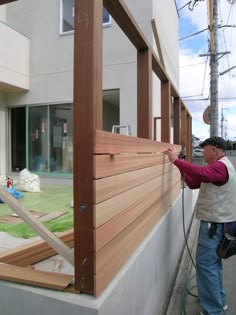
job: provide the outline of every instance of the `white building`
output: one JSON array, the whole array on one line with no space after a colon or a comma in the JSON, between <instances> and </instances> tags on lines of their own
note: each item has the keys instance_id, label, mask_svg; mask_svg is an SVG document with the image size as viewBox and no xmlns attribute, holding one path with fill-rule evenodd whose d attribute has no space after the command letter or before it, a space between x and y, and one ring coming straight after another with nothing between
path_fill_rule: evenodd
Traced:
<instances>
[{"instance_id":1,"label":"white building","mask_svg":"<svg viewBox=\"0 0 236 315\"><path fill-rule=\"evenodd\" d=\"M18 171L26 167L31 171L46 174L72 174L72 157L73 67L73 0L58 0L48 1L20 0L0 7L0 37L1 41L0 58L0 126L1 132L0 173L1 179L5 179L5 175ZM104 101L103 112L103 125L105 130L111 131L113 125L130 125L132 133L135 136L137 123L136 50L105 10L103 20L104 24L103 33L104 37L103 80ZM154 17L159 33L166 69L173 83L178 87L178 20L175 1L141 1L126 0L127 5L147 38L156 51L156 46L150 20ZM155 76L153 116L159 116L160 99L158 81Z\"/></svg>"}]
</instances>

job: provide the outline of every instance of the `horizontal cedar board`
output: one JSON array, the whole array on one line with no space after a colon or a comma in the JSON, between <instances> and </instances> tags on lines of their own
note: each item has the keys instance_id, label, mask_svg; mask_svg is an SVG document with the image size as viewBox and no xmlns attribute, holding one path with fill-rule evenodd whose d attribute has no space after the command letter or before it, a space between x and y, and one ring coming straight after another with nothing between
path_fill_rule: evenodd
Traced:
<instances>
[{"instance_id":1,"label":"horizontal cedar board","mask_svg":"<svg viewBox=\"0 0 236 315\"><path fill-rule=\"evenodd\" d=\"M181 150L181 146L167 143L154 141L142 138L139 138L131 136L117 134L100 130L96 130L96 136L94 152L96 154L109 154L132 153L139 153L162 152L166 150L171 146L175 148L179 151Z\"/></svg>"},{"instance_id":2,"label":"horizontal cedar board","mask_svg":"<svg viewBox=\"0 0 236 315\"><path fill-rule=\"evenodd\" d=\"M168 192L164 195L161 204L158 200L158 205L154 204L144 213L140 216L131 224L116 237L113 241L108 244L100 251L96 255L95 286L95 293L97 297L109 283L115 275L129 258L133 252L140 244L169 208L176 199L180 192L180 188L179 183Z\"/></svg>"},{"instance_id":3,"label":"horizontal cedar board","mask_svg":"<svg viewBox=\"0 0 236 315\"><path fill-rule=\"evenodd\" d=\"M95 194L94 199L94 203L97 204L105 200L113 197L123 192L141 184L150 180L156 177L163 175L167 172L171 170L173 166L171 163L165 163L154 166L125 173L97 180L94 180L94 192Z\"/></svg>"},{"instance_id":4,"label":"horizontal cedar board","mask_svg":"<svg viewBox=\"0 0 236 315\"><path fill-rule=\"evenodd\" d=\"M164 163L169 161L167 156L162 153L150 153L146 154L142 153L138 154L130 153L128 154L106 155L94 155L94 179L98 179L123 173L156 165L160 164L164 164Z\"/></svg>"},{"instance_id":5,"label":"horizontal cedar board","mask_svg":"<svg viewBox=\"0 0 236 315\"><path fill-rule=\"evenodd\" d=\"M96 252L100 250L130 224L140 215L144 212L153 204L158 204L158 200L162 203L162 197L167 191L171 189L171 187L179 182L179 188L180 186L180 176L176 176L173 180L164 184L161 188L159 187L146 196L141 200L123 211L118 215L117 215L95 230L95 250Z\"/></svg>"},{"instance_id":6,"label":"horizontal cedar board","mask_svg":"<svg viewBox=\"0 0 236 315\"><path fill-rule=\"evenodd\" d=\"M138 186L133 188L118 195L94 206L94 227L97 228L117 215L129 207L136 203L141 201L147 195L159 187L161 190L166 181L167 183L176 176L180 177L179 176L179 172L175 167L173 170L151 180Z\"/></svg>"},{"instance_id":7,"label":"horizontal cedar board","mask_svg":"<svg viewBox=\"0 0 236 315\"><path fill-rule=\"evenodd\" d=\"M73 278L73 276L69 275L50 272L43 271L32 269L15 266L3 264L0 264L0 279L25 284L42 287L59 290L63 290L69 285Z\"/></svg>"},{"instance_id":8,"label":"horizontal cedar board","mask_svg":"<svg viewBox=\"0 0 236 315\"><path fill-rule=\"evenodd\" d=\"M10 249L0 253L0 262L13 265L22 267L30 265L38 262L57 254L44 240L37 240L31 242L31 243L16 247L17 248ZM62 241L70 247L74 247L74 234L73 229L64 232L56 234Z\"/></svg>"}]
</instances>

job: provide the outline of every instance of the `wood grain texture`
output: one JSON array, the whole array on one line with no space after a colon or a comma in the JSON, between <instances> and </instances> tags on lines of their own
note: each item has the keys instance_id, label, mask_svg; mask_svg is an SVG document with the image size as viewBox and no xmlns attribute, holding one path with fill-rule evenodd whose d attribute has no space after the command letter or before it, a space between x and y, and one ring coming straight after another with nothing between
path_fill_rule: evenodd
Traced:
<instances>
[{"instance_id":1,"label":"wood grain texture","mask_svg":"<svg viewBox=\"0 0 236 315\"><path fill-rule=\"evenodd\" d=\"M96 154L110 154L133 153L143 153L158 152L162 152L170 147L169 143L147 140L149 139L138 138L131 136L117 134L104 131L100 130L96 130L96 138L94 152ZM170 145L173 147L175 147L178 152L182 149L179 145Z\"/></svg>"},{"instance_id":2,"label":"wood grain texture","mask_svg":"<svg viewBox=\"0 0 236 315\"><path fill-rule=\"evenodd\" d=\"M139 185L148 181L156 177L163 175L174 167L169 163L165 163L154 166L141 169L125 173L97 180L94 180L94 190L95 194L94 199L94 203L96 204L120 194L121 193Z\"/></svg>"},{"instance_id":3,"label":"wood grain texture","mask_svg":"<svg viewBox=\"0 0 236 315\"><path fill-rule=\"evenodd\" d=\"M0 253L0 262L13 265L18 266L24 267L38 262L57 254L55 250L54 250L43 240L37 240L31 242L31 243L16 247L17 248L10 249ZM72 248L74 245L74 234L73 229L60 233L57 233L57 236L68 246Z\"/></svg>"},{"instance_id":4,"label":"wood grain texture","mask_svg":"<svg viewBox=\"0 0 236 315\"><path fill-rule=\"evenodd\" d=\"M156 165L163 164L169 161L167 156L162 153L149 153L147 154L143 153L139 154L133 153L128 154L104 155L94 155L94 179L98 179L119 174L147 167Z\"/></svg>"},{"instance_id":5,"label":"wood grain texture","mask_svg":"<svg viewBox=\"0 0 236 315\"><path fill-rule=\"evenodd\" d=\"M176 199L180 192L180 184L179 182L174 186L159 200L149 208L115 238L100 251L96 255L95 285L95 294L99 295L101 292L115 275L142 241L161 218L167 210Z\"/></svg>"},{"instance_id":6,"label":"wood grain texture","mask_svg":"<svg viewBox=\"0 0 236 315\"><path fill-rule=\"evenodd\" d=\"M164 185L176 176L179 176L179 172L176 168L172 171L165 173L165 176L160 176L131 189L122 193L99 204L94 206L94 227L97 228L117 215L134 204L141 201L143 198L156 189L160 187L161 192L164 186Z\"/></svg>"},{"instance_id":7,"label":"wood grain texture","mask_svg":"<svg viewBox=\"0 0 236 315\"><path fill-rule=\"evenodd\" d=\"M48 288L58 290L63 290L69 285L73 278L73 276L69 275L56 273L37 270L33 269L25 268L9 265L4 264L0 264L0 279L3 280L31 285L36 286Z\"/></svg>"},{"instance_id":8,"label":"wood grain texture","mask_svg":"<svg viewBox=\"0 0 236 315\"><path fill-rule=\"evenodd\" d=\"M74 199L74 222L75 244L75 287L80 291L93 294L94 288L93 276L94 264L93 254L94 248L93 221L93 158L94 138L95 128L102 129L102 55L102 24L103 4L103 0L75 0L74 33L74 80L73 121L73 165Z\"/></svg>"},{"instance_id":9,"label":"wood grain texture","mask_svg":"<svg viewBox=\"0 0 236 315\"><path fill-rule=\"evenodd\" d=\"M152 139L152 58L151 49L142 50L137 50L137 136L141 138Z\"/></svg>"},{"instance_id":10,"label":"wood grain texture","mask_svg":"<svg viewBox=\"0 0 236 315\"><path fill-rule=\"evenodd\" d=\"M162 195L166 193L172 186L180 182L180 175L178 174L174 178L167 182L161 187L157 187L155 190L148 194L142 199L138 201L123 211L119 214L115 216L110 220L96 229L95 234L95 250L96 252L100 250L108 243L120 233L139 216L148 209L151 205L155 203L159 200L161 200Z\"/></svg>"}]
</instances>

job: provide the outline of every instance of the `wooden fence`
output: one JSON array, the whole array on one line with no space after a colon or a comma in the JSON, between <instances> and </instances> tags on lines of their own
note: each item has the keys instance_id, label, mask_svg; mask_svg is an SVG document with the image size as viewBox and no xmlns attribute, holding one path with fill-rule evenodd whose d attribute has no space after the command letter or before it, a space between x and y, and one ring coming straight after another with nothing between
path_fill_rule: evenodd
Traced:
<instances>
[{"instance_id":1,"label":"wooden fence","mask_svg":"<svg viewBox=\"0 0 236 315\"><path fill-rule=\"evenodd\" d=\"M160 63L154 52L123 1L119 0L75 0L74 67L74 212L75 222L74 226L75 244L75 287L83 292L99 295L145 237L151 230L176 198L180 190L180 175L164 158L162 151L170 145L171 139L171 115L173 119L173 135L174 143L185 146L188 159L191 152L191 116L184 105L164 68ZM123 136L102 131L102 12L103 4L137 50L137 137ZM152 73L155 73L161 82L161 142L152 141ZM178 151L182 146L177 146Z\"/></svg>"}]
</instances>

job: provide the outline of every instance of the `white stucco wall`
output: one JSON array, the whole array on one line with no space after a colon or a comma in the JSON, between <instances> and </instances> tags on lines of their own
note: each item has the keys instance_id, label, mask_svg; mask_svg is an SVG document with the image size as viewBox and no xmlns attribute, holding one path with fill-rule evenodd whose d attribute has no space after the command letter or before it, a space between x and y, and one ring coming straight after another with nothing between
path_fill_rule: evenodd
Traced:
<instances>
[{"instance_id":1,"label":"white stucco wall","mask_svg":"<svg viewBox=\"0 0 236 315\"><path fill-rule=\"evenodd\" d=\"M0 21L5 22L6 22L6 5L1 5L0 8Z\"/></svg>"},{"instance_id":2,"label":"white stucco wall","mask_svg":"<svg viewBox=\"0 0 236 315\"><path fill-rule=\"evenodd\" d=\"M158 30L159 39L166 70L171 80L176 88L178 89L179 85L179 49L178 32L179 28L178 23L178 16L176 8L175 1L173 0L157 0L153 2L153 18L155 19Z\"/></svg>"},{"instance_id":3,"label":"white stucco wall","mask_svg":"<svg viewBox=\"0 0 236 315\"><path fill-rule=\"evenodd\" d=\"M21 89L28 90L29 88L29 66L30 62L29 57L30 43L29 39L22 35L17 32L5 24L4 22L0 21L0 39L1 43L0 56L0 84L3 83L10 86L16 87Z\"/></svg>"}]
</instances>

